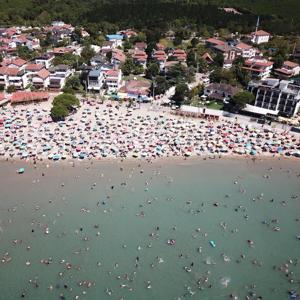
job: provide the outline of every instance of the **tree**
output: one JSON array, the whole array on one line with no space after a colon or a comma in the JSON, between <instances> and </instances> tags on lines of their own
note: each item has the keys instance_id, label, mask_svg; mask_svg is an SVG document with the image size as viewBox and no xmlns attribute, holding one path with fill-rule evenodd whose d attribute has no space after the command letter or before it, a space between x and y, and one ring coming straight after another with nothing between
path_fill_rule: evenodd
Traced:
<instances>
[{"instance_id":1,"label":"tree","mask_svg":"<svg viewBox=\"0 0 300 300\"><path fill-rule=\"evenodd\" d=\"M81 54L82 61L87 64L89 64L92 57L95 56L96 53L95 52L90 45L87 45L83 47Z\"/></svg>"},{"instance_id":2,"label":"tree","mask_svg":"<svg viewBox=\"0 0 300 300\"><path fill-rule=\"evenodd\" d=\"M29 60L33 59L36 55L36 52L35 51L31 51L27 46L18 46L17 49L17 53L18 57L19 57L25 60Z\"/></svg>"},{"instance_id":3,"label":"tree","mask_svg":"<svg viewBox=\"0 0 300 300\"><path fill-rule=\"evenodd\" d=\"M8 86L6 90L7 93L12 93L16 91L16 87L12 85L10 86Z\"/></svg>"},{"instance_id":4,"label":"tree","mask_svg":"<svg viewBox=\"0 0 300 300\"><path fill-rule=\"evenodd\" d=\"M274 68L281 68L284 62L285 58L279 53L275 55L273 59L274 63Z\"/></svg>"},{"instance_id":5,"label":"tree","mask_svg":"<svg viewBox=\"0 0 300 300\"><path fill-rule=\"evenodd\" d=\"M68 109L64 106L60 105L56 105L52 107L50 113L51 117L54 122L61 121L62 121L67 117L69 113Z\"/></svg>"},{"instance_id":6,"label":"tree","mask_svg":"<svg viewBox=\"0 0 300 300\"><path fill-rule=\"evenodd\" d=\"M196 54L194 50L192 49L188 52L187 57L187 65L190 66L196 67L197 65L196 58Z\"/></svg>"},{"instance_id":7,"label":"tree","mask_svg":"<svg viewBox=\"0 0 300 300\"><path fill-rule=\"evenodd\" d=\"M133 59L131 58L127 58L124 63L123 63L121 67L122 73L126 76L127 76L133 73L134 69L135 69L135 65Z\"/></svg>"},{"instance_id":8,"label":"tree","mask_svg":"<svg viewBox=\"0 0 300 300\"><path fill-rule=\"evenodd\" d=\"M175 89L175 93L173 97L173 100L177 106L181 106L185 99L188 95L189 91L189 88L187 84L185 83L181 83L177 84Z\"/></svg>"},{"instance_id":9,"label":"tree","mask_svg":"<svg viewBox=\"0 0 300 300\"><path fill-rule=\"evenodd\" d=\"M110 51L106 53L106 59L109 61L107 62L111 62L112 56L112 51Z\"/></svg>"},{"instance_id":10,"label":"tree","mask_svg":"<svg viewBox=\"0 0 300 300\"><path fill-rule=\"evenodd\" d=\"M60 55L55 57L53 61L53 65L56 66L62 64L74 67L76 67L80 58L79 56L70 53L66 53L62 55Z\"/></svg>"},{"instance_id":11,"label":"tree","mask_svg":"<svg viewBox=\"0 0 300 300\"><path fill-rule=\"evenodd\" d=\"M206 73L208 70L208 65L206 61L206 60L201 57L200 57L198 61L198 72L202 73Z\"/></svg>"},{"instance_id":12,"label":"tree","mask_svg":"<svg viewBox=\"0 0 300 300\"><path fill-rule=\"evenodd\" d=\"M82 88L82 87L79 76L77 75L75 75L68 78L67 78L63 92L67 93L68 92L72 94L81 90Z\"/></svg>"},{"instance_id":13,"label":"tree","mask_svg":"<svg viewBox=\"0 0 300 300\"><path fill-rule=\"evenodd\" d=\"M194 38L191 40L191 44L192 48L195 48L199 42L200 41L196 38Z\"/></svg>"},{"instance_id":14,"label":"tree","mask_svg":"<svg viewBox=\"0 0 300 300\"><path fill-rule=\"evenodd\" d=\"M237 108L242 109L247 105L245 104L249 104L253 102L255 98L253 94L247 91L241 91L233 96L232 101L232 102Z\"/></svg>"},{"instance_id":15,"label":"tree","mask_svg":"<svg viewBox=\"0 0 300 300\"><path fill-rule=\"evenodd\" d=\"M156 63L150 63L146 71L146 78L151 79L154 77L156 77L159 73L160 69L158 63L154 62Z\"/></svg>"},{"instance_id":16,"label":"tree","mask_svg":"<svg viewBox=\"0 0 300 300\"><path fill-rule=\"evenodd\" d=\"M223 54L219 53L217 53L217 54L214 58L214 64L219 67L223 67L224 62L224 58Z\"/></svg>"},{"instance_id":17,"label":"tree","mask_svg":"<svg viewBox=\"0 0 300 300\"><path fill-rule=\"evenodd\" d=\"M75 106L79 106L79 100L75 96L71 94L64 93L55 97L52 103L52 106L50 114L53 121L57 121L64 120L66 116L68 116L71 111L73 111Z\"/></svg>"},{"instance_id":18,"label":"tree","mask_svg":"<svg viewBox=\"0 0 300 300\"><path fill-rule=\"evenodd\" d=\"M168 82L164 76L157 76L155 80L154 92L156 96L157 95L164 94L167 90L169 86L168 87ZM153 89L153 86L152 87Z\"/></svg>"}]
</instances>

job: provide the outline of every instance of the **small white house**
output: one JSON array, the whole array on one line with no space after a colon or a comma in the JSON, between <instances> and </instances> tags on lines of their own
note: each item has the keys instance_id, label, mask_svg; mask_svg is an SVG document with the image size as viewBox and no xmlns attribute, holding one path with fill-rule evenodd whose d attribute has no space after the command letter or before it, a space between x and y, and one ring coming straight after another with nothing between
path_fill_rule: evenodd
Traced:
<instances>
[{"instance_id":1,"label":"small white house","mask_svg":"<svg viewBox=\"0 0 300 300\"><path fill-rule=\"evenodd\" d=\"M104 79L104 75L102 71L98 69L96 69L90 71L87 78L87 89L90 91L95 91L100 92L101 89L103 85Z\"/></svg>"},{"instance_id":2,"label":"small white house","mask_svg":"<svg viewBox=\"0 0 300 300\"><path fill-rule=\"evenodd\" d=\"M255 32L253 32L251 38L251 42L258 45L264 43L268 43L271 36L270 33L267 32L263 30L259 30Z\"/></svg>"}]
</instances>

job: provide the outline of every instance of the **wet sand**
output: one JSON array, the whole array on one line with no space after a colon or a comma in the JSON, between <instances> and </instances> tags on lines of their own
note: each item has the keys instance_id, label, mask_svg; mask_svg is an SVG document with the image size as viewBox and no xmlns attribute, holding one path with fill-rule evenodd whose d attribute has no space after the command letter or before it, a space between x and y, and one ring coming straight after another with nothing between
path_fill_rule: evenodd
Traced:
<instances>
[{"instance_id":1,"label":"wet sand","mask_svg":"<svg viewBox=\"0 0 300 300\"><path fill-rule=\"evenodd\" d=\"M299 265L300 241L296 238L300 233L300 184L300 164L295 160L258 160L244 159L206 160L194 159L184 159L156 160L150 164L138 161L76 162L74 168L70 163L26 165L22 162L0 162L0 219L1 267L0 272L1 292L3 299L149 299L185 299L193 296L198 299L258 299L289 299L288 290L299 291L300 269ZM25 167L25 173L21 175L15 174L18 167Z\"/></svg>"}]
</instances>

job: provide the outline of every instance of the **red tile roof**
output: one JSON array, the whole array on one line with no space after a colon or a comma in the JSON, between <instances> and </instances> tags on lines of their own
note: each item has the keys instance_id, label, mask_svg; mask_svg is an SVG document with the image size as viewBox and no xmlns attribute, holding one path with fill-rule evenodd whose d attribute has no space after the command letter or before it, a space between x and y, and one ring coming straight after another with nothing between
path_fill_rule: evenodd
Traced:
<instances>
[{"instance_id":1,"label":"red tile roof","mask_svg":"<svg viewBox=\"0 0 300 300\"><path fill-rule=\"evenodd\" d=\"M259 30L253 33L255 34L253 35L258 36L270 36L270 33L267 32L263 30Z\"/></svg>"},{"instance_id":2,"label":"red tile roof","mask_svg":"<svg viewBox=\"0 0 300 300\"><path fill-rule=\"evenodd\" d=\"M206 40L206 42L211 44L218 45L223 45L227 44L225 42L218 39L212 38L210 38Z\"/></svg>"},{"instance_id":3,"label":"red tile roof","mask_svg":"<svg viewBox=\"0 0 300 300\"><path fill-rule=\"evenodd\" d=\"M48 100L49 98L49 94L45 92L32 92L20 91L12 94L11 99L11 103L14 104L14 103L27 102L35 101Z\"/></svg>"},{"instance_id":4,"label":"red tile roof","mask_svg":"<svg viewBox=\"0 0 300 300\"><path fill-rule=\"evenodd\" d=\"M6 98L4 93L0 93L0 101L4 100Z\"/></svg>"},{"instance_id":5,"label":"red tile roof","mask_svg":"<svg viewBox=\"0 0 300 300\"><path fill-rule=\"evenodd\" d=\"M285 61L283 64L283 66L286 66L290 68L295 68L300 66L298 65L300 64L289 61Z\"/></svg>"},{"instance_id":6,"label":"red tile roof","mask_svg":"<svg viewBox=\"0 0 300 300\"><path fill-rule=\"evenodd\" d=\"M20 67L26 64L27 62L27 61L20 58L16 58L16 59L11 60L9 64L7 65L15 65L19 67Z\"/></svg>"},{"instance_id":7,"label":"red tile roof","mask_svg":"<svg viewBox=\"0 0 300 300\"><path fill-rule=\"evenodd\" d=\"M106 73L107 76L110 77L118 77L119 75L119 71L117 70L108 70Z\"/></svg>"},{"instance_id":8,"label":"red tile roof","mask_svg":"<svg viewBox=\"0 0 300 300\"><path fill-rule=\"evenodd\" d=\"M45 67L41 64L37 64L33 63L32 64L28 64L25 68L26 71L34 71L32 72L36 71L39 71Z\"/></svg>"},{"instance_id":9,"label":"red tile roof","mask_svg":"<svg viewBox=\"0 0 300 300\"><path fill-rule=\"evenodd\" d=\"M41 78L44 79L48 78L50 76L50 72L44 68L40 70L36 75Z\"/></svg>"},{"instance_id":10,"label":"red tile roof","mask_svg":"<svg viewBox=\"0 0 300 300\"><path fill-rule=\"evenodd\" d=\"M248 50L252 48L253 47L249 45L241 42L242 43L238 43L236 46L236 48L240 49L241 50Z\"/></svg>"},{"instance_id":11,"label":"red tile roof","mask_svg":"<svg viewBox=\"0 0 300 300\"><path fill-rule=\"evenodd\" d=\"M15 76L20 75L23 71L18 68L8 67L0 67L0 74L3 75Z\"/></svg>"}]
</instances>

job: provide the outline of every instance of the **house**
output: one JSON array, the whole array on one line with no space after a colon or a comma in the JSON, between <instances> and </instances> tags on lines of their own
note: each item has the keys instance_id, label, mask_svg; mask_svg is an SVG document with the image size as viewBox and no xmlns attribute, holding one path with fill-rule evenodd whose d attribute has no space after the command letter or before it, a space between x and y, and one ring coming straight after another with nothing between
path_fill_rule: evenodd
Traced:
<instances>
[{"instance_id":1,"label":"house","mask_svg":"<svg viewBox=\"0 0 300 300\"><path fill-rule=\"evenodd\" d=\"M130 81L126 81L124 88L122 88L127 95L128 98L133 98L137 99L144 96L148 96L150 92L151 82L147 80L128 80Z\"/></svg>"},{"instance_id":2,"label":"house","mask_svg":"<svg viewBox=\"0 0 300 300\"><path fill-rule=\"evenodd\" d=\"M44 92L31 92L23 91L20 91L13 93L11 97L11 104L15 105L16 104L21 104L33 102L48 101L50 97L48 93Z\"/></svg>"},{"instance_id":3,"label":"house","mask_svg":"<svg viewBox=\"0 0 300 300\"><path fill-rule=\"evenodd\" d=\"M72 54L74 53L74 49L70 47L56 47L58 48L53 48L53 54L56 56L58 56L66 54Z\"/></svg>"},{"instance_id":4,"label":"house","mask_svg":"<svg viewBox=\"0 0 300 300\"><path fill-rule=\"evenodd\" d=\"M58 65L49 69L50 75L50 79L49 86L48 86L50 90L59 90L63 88L65 84L67 78L72 75L73 71L69 66L65 65Z\"/></svg>"},{"instance_id":5,"label":"house","mask_svg":"<svg viewBox=\"0 0 300 300\"><path fill-rule=\"evenodd\" d=\"M268 43L271 36L270 33L267 32L263 30L257 30L251 34L251 42L258 45L264 43Z\"/></svg>"},{"instance_id":6,"label":"house","mask_svg":"<svg viewBox=\"0 0 300 300\"><path fill-rule=\"evenodd\" d=\"M254 106L261 108L266 109L276 114L279 113L285 116L291 117L295 116L298 112L300 107L300 85L297 84L290 81L276 79L272 78L269 78L264 80L258 81L251 81L248 85L248 90L255 95L255 101Z\"/></svg>"},{"instance_id":7,"label":"house","mask_svg":"<svg viewBox=\"0 0 300 300\"><path fill-rule=\"evenodd\" d=\"M100 66L101 65L107 62L107 61L106 57L99 55L95 55L95 56L91 58L90 62L92 67Z\"/></svg>"},{"instance_id":8,"label":"house","mask_svg":"<svg viewBox=\"0 0 300 300\"><path fill-rule=\"evenodd\" d=\"M45 68L48 69L50 68L55 57L54 56L52 53L46 53L42 55L36 58L35 57L35 62L36 64L40 64L44 65Z\"/></svg>"},{"instance_id":9,"label":"house","mask_svg":"<svg viewBox=\"0 0 300 300\"><path fill-rule=\"evenodd\" d=\"M126 61L126 57L122 50L117 49L113 49L112 54L112 56L111 63L117 68L123 63Z\"/></svg>"},{"instance_id":10,"label":"house","mask_svg":"<svg viewBox=\"0 0 300 300\"><path fill-rule=\"evenodd\" d=\"M257 50L253 47L249 45L242 42L239 42L235 47L241 52L241 56L244 58L250 58L255 57Z\"/></svg>"},{"instance_id":11,"label":"house","mask_svg":"<svg viewBox=\"0 0 300 300\"><path fill-rule=\"evenodd\" d=\"M187 57L187 55L185 51L181 49L177 49L170 55L178 61L185 62Z\"/></svg>"},{"instance_id":12,"label":"house","mask_svg":"<svg viewBox=\"0 0 300 300\"><path fill-rule=\"evenodd\" d=\"M147 56L146 52L138 50L135 50L135 51L133 55L133 60L138 64L144 68L146 68L146 66L148 55Z\"/></svg>"},{"instance_id":13,"label":"house","mask_svg":"<svg viewBox=\"0 0 300 300\"><path fill-rule=\"evenodd\" d=\"M227 43L221 40L214 38L210 38L206 40L206 45L208 48L212 48L216 46L223 46L227 44Z\"/></svg>"},{"instance_id":14,"label":"house","mask_svg":"<svg viewBox=\"0 0 300 300\"><path fill-rule=\"evenodd\" d=\"M50 72L44 68L43 68L35 74L34 75L32 78L32 83L35 88L42 89L46 89L49 87L50 83Z\"/></svg>"},{"instance_id":15,"label":"house","mask_svg":"<svg viewBox=\"0 0 300 300\"><path fill-rule=\"evenodd\" d=\"M136 44L135 42L134 48L135 50L144 51L147 49L147 43L143 42L137 42Z\"/></svg>"},{"instance_id":16,"label":"house","mask_svg":"<svg viewBox=\"0 0 300 300\"><path fill-rule=\"evenodd\" d=\"M119 68L119 70L110 70L106 71L105 76L105 83L108 89L108 91L113 92L117 92L119 89L121 85L122 79L122 72Z\"/></svg>"},{"instance_id":17,"label":"house","mask_svg":"<svg viewBox=\"0 0 300 300\"><path fill-rule=\"evenodd\" d=\"M25 70L27 74L28 80L32 80L33 76L38 72L44 68L45 67L41 64L40 64L31 63L26 65Z\"/></svg>"},{"instance_id":18,"label":"house","mask_svg":"<svg viewBox=\"0 0 300 300\"><path fill-rule=\"evenodd\" d=\"M110 35L106 35L107 40L111 42L113 42L113 48L121 47L123 42L123 35L119 34L114 34Z\"/></svg>"},{"instance_id":19,"label":"house","mask_svg":"<svg viewBox=\"0 0 300 300\"><path fill-rule=\"evenodd\" d=\"M90 71L87 77L87 90L90 91L95 91L100 93L100 91L103 85L104 81L104 75L103 71L98 69L95 69Z\"/></svg>"},{"instance_id":20,"label":"house","mask_svg":"<svg viewBox=\"0 0 300 300\"><path fill-rule=\"evenodd\" d=\"M13 59L7 59L3 60L3 63L2 61L1 66L5 66L11 68L17 68L21 70L25 69L27 63L28 62L20 58L15 58Z\"/></svg>"},{"instance_id":21,"label":"house","mask_svg":"<svg viewBox=\"0 0 300 300\"><path fill-rule=\"evenodd\" d=\"M246 60L243 68L244 69L248 71L253 79L264 79L270 76L272 68L274 63L260 57L259 58L255 57L256 58L253 58Z\"/></svg>"},{"instance_id":22,"label":"house","mask_svg":"<svg viewBox=\"0 0 300 300\"><path fill-rule=\"evenodd\" d=\"M25 71L25 69L21 69L13 67L0 67L0 86L4 86L2 87L7 88L13 86L17 89L24 89L28 84L28 80L27 75Z\"/></svg>"},{"instance_id":23,"label":"house","mask_svg":"<svg viewBox=\"0 0 300 300\"><path fill-rule=\"evenodd\" d=\"M122 36L126 39L132 38L131 37L139 35L135 31L131 29L125 29L127 30L122 30L116 33L122 35L124 35Z\"/></svg>"},{"instance_id":24,"label":"house","mask_svg":"<svg viewBox=\"0 0 300 300\"><path fill-rule=\"evenodd\" d=\"M210 83L204 90L204 95L211 99L218 100L225 102L228 102L235 95L241 91L241 89L230 85L229 84L219 83Z\"/></svg>"},{"instance_id":25,"label":"house","mask_svg":"<svg viewBox=\"0 0 300 300\"><path fill-rule=\"evenodd\" d=\"M296 63L289 61L285 61L282 66L281 68L278 68L274 70L274 74L280 78L285 79L291 78L291 77L299 75L300 71L300 67L298 63Z\"/></svg>"},{"instance_id":26,"label":"house","mask_svg":"<svg viewBox=\"0 0 300 300\"><path fill-rule=\"evenodd\" d=\"M110 41L104 41L101 48L101 53L104 54L105 54L112 51L114 48L114 42Z\"/></svg>"},{"instance_id":27,"label":"house","mask_svg":"<svg viewBox=\"0 0 300 300\"><path fill-rule=\"evenodd\" d=\"M153 59L159 63L160 71L161 71L165 68L165 64L167 60L167 53L166 55L165 51L161 50L157 50L156 52L154 49L152 56Z\"/></svg>"},{"instance_id":28,"label":"house","mask_svg":"<svg viewBox=\"0 0 300 300\"><path fill-rule=\"evenodd\" d=\"M210 54L207 52L205 53L201 56L204 61L207 61L205 62L209 65L213 63L214 63L214 61Z\"/></svg>"}]
</instances>

